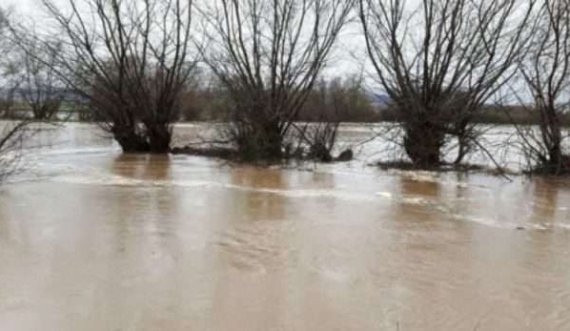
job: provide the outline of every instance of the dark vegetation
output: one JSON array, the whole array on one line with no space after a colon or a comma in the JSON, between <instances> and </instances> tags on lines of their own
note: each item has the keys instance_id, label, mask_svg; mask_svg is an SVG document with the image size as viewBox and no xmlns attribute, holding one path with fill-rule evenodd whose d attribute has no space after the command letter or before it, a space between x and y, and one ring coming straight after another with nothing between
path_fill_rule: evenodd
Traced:
<instances>
[{"instance_id":1,"label":"dark vegetation","mask_svg":"<svg viewBox=\"0 0 570 331\"><path fill-rule=\"evenodd\" d=\"M32 121L28 120L15 121L5 124L0 127L0 184L9 176L19 170L18 166L20 162L21 152L24 143L26 139L32 131L29 127ZM0 8L0 54L7 54L12 46L8 41L7 33L8 27L8 13ZM10 70L8 59L4 58L0 58L0 62L8 74ZM0 106L4 107L9 106L3 103ZM3 83L10 85L10 80Z\"/></svg>"},{"instance_id":2,"label":"dark vegetation","mask_svg":"<svg viewBox=\"0 0 570 331\"><path fill-rule=\"evenodd\" d=\"M223 0L195 2L189 0L71 0L65 2L41 1L52 22L35 30L24 24L8 24L5 13L0 16L2 64L0 86L0 117L22 123L74 119L92 121L111 134L125 152L184 153L250 162L298 159L326 162L352 159L352 150L339 151L337 143L341 122L391 122L390 129L377 134L398 145L405 157L384 162L382 166L416 169L473 169L465 159L474 152L487 152L479 123L515 125L518 138L504 143L509 148L517 148L526 156L528 172L558 175L570 172L570 160L564 128L569 126L570 6L566 1L542 0L425 0L409 3L399 0ZM372 76L334 77L323 73L347 25L360 28ZM172 148L173 124L180 121L219 122L218 137L213 141ZM27 124L14 126L19 133Z\"/></svg>"},{"instance_id":3,"label":"dark vegetation","mask_svg":"<svg viewBox=\"0 0 570 331\"><path fill-rule=\"evenodd\" d=\"M515 0L442 0L422 0L416 8L408 9L403 1L389 1L359 0L358 10L369 56L379 83L391 98L390 107L397 117L404 132L401 143L413 165L419 168L432 168L442 164L445 156L443 152L448 144L457 144L458 148L454 163L458 164L477 146L478 132L474 123L474 116L479 113L490 98L504 85L515 70L514 65L525 47L523 28L528 22L532 8L530 4L523 12ZM514 16L518 21L513 24Z\"/></svg>"},{"instance_id":4,"label":"dark vegetation","mask_svg":"<svg viewBox=\"0 0 570 331\"><path fill-rule=\"evenodd\" d=\"M69 0L66 6L59 6L50 0L42 0L43 5L57 25L43 34L29 34L17 28L12 28L20 47L32 58L55 72L63 84L67 85L88 102L89 107L93 113L92 117L103 129L112 134L125 152L143 152L164 153L169 151L172 133L172 124L178 117L181 106L181 97L187 83L195 68L195 63L190 54L190 34L192 1L176 0L151 0L147 1L127 0ZM36 52L36 44L51 55L48 61Z\"/></svg>"},{"instance_id":5,"label":"dark vegetation","mask_svg":"<svg viewBox=\"0 0 570 331\"><path fill-rule=\"evenodd\" d=\"M528 126L537 125L541 122L540 112L532 105L507 105L498 104L494 105L483 105L476 114L473 114L472 120L474 124L485 124L508 125L516 124L522 126ZM389 107L377 109L373 120L355 121L358 122L400 122L403 120L398 111ZM560 112L560 119L562 127L570 127L570 112Z\"/></svg>"},{"instance_id":6,"label":"dark vegetation","mask_svg":"<svg viewBox=\"0 0 570 331\"><path fill-rule=\"evenodd\" d=\"M537 12L535 21L537 24L530 37L534 45L529 52L529 57L521 60L519 66L521 75L528 91L533 97L534 103L532 107L539 113L539 133L516 126L522 138L521 148L527 157L531 171L549 174L561 174L570 173L570 154L565 154L563 148L566 138L562 132L563 120L569 116L565 111L569 101L568 96L570 65L570 5L569 1L544 0Z\"/></svg>"},{"instance_id":7,"label":"dark vegetation","mask_svg":"<svg viewBox=\"0 0 570 331\"><path fill-rule=\"evenodd\" d=\"M281 0L271 1L224 0L211 2L203 8L205 45L200 49L203 59L226 92L229 100L228 121L223 134L230 141L245 160L288 158L299 149L302 142L309 145L309 155L324 159L323 153L330 153L329 141L333 138L329 130L337 131L334 127L324 130L306 126L300 128L295 122L313 89L331 51L343 27L347 22L352 9L352 0ZM290 141L295 137L302 141Z\"/></svg>"}]
</instances>

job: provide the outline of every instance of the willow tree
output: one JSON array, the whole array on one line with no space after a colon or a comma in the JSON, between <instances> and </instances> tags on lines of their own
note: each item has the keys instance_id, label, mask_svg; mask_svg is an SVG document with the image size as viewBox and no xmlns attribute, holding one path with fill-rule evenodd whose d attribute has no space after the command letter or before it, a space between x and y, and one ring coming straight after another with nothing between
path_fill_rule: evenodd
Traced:
<instances>
[{"instance_id":1,"label":"willow tree","mask_svg":"<svg viewBox=\"0 0 570 331\"><path fill-rule=\"evenodd\" d=\"M570 103L570 2L566 0L542 0L534 20L535 26L531 35L532 43L527 57L520 62L520 69L527 91L534 101L531 108L539 114L539 135L532 131L519 128L523 144L523 149L531 161L533 167L550 174L557 174L570 172L570 157L564 155L563 150L564 136L562 132L562 121Z\"/></svg>"},{"instance_id":2,"label":"willow tree","mask_svg":"<svg viewBox=\"0 0 570 331\"><path fill-rule=\"evenodd\" d=\"M20 169L20 165L19 161L22 155L24 144L30 137L32 132L36 132L38 130L32 130L28 127L31 121L27 119L17 121L7 121L0 124L0 183ZM6 76L7 74L12 75L12 70L4 67L11 67L14 47L10 41L9 34L9 14L0 6L0 52L2 56L0 59L0 91L5 92L15 87L9 86L15 82Z\"/></svg>"},{"instance_id":3,"label":"willow tree","mask_svg":"<svg viewBox=\"0 0 570 331\"><path fill-rule=\"evenodd\" d=\"M9 34L9 15L8 10L0 6L0 117L6 119L12 117L12 110L14 103L14 97L18 86L17 82L14 78L16 70L13 65L13 46L10 41Z\"/></svg>"},{"instance_id":4,"label":"willow tree","mask_svg":"<svg viewBox=\"0 0 570 331\"><path fill-rule=\"evenodd\" d=\"M288 132L292 131L293 123L321 72L342 28L346 24L353 5L352 0L217 0L204 5L205 29L206 45L202 50L206 62L225 87L233 104L228 132L230 138L236 145L240 155L246 158L282 158Z\"/></svg>"},{"instance_id":5,"label":"willow tree","mask_svg":"<svg viewBox=\"0 0 570 331\"><path fill-rule=\"evenodd\" d=\"M28 52L18 52L18 59L14 61L13 66L18 67L17 73L15 75L18 82L17 94L22 102L30 109L35 120L42 121L47 121L53 119L57 114L64 100L65 92L64 86L55 71L54 61L58 52L59 47L51 47L48 49L29 43L30 48Z\"/></svg>"},{"instance_id":6,"label":"willow tree","mask_svg":"<svg viewBox=\"0 0 570 331\"><path fill-rule=\"evenodd\" d=\"M94 112L94 117L104 129L111 133L125 152L168 152L172 134L172 123L177 119L182 91L195 66L188 48L191 36L192 0L67 0L63 2L48 0L41 0L51 17L57 23L55 29L46 28L47 33L36 37L54 56L52 67L65 83L90 103Z\"/></svg>"},{"instance_id":7,"label":"willow tree","mask_svg":"<svg viewBox=\"0 0 570 331\"><path fill-rule=\"evenodd\" d=\"M436 167L445 161L444 148L456 143L458 152L454 162L459 163L472 148L478 146L478 133L473 123L473 117L516 71L515 64L523 53L525 41L522 37L523 28L528 22L533 3L524 4L517 0L423 0L416 2L417 6L402 0L359 0L359 17L364 33L368 54L379 83L391 99L391 106L401 121L404 134L402 144L414 166L424 168Z\"/></svg>"}]
</instances>

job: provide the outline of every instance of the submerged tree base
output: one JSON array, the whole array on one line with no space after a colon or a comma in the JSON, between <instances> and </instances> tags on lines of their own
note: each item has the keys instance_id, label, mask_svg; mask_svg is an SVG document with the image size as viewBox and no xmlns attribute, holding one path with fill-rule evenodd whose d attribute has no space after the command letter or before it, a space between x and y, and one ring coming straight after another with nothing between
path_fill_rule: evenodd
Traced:
<instances>
[{"instance_id":1,"label":"submerged tree base","mask_svg":"<svg viewBox=\"0 0 570 331\"><path fill-rule=\"evenodd\" d=\"M181 154L198 156L213 157L228 160L232 160L237 158L237 153L235 149L224 147L196 147L187 146L183 147L176 147L171 150L171 154Z\"/></svg>"},{"instance_id":2,"label":"submerged tree base","mask_svg":"<svg viewBox=\"0 0 570 331\"><path fill-rule=\"evenodd\" d=\"M416 171L423 171L442 172L440 173L449 172L467 173L474 172L489 174L496 176L514 175L518 174L516 172L503 169L489 167L473 164L440 163L439 165L430 167L421 167L407 160L394 160L392 161L384 161L373 164L383 170L393 170Z\"/></svg>"},{"instance_id":3,"label":"submerged tree base","mask_svg":"<svg viewBox=\"0 0 570 331\"><path fill-rule=\"evenodd\" d=\"M151 133L145 132L137 132L131 128L124 129L116 128L110 131L113 135L113 138L117 141L124 153L143 153L162 154L166 154L170 152L171 132L167 130L159 131L161 130L155 130Z\"/></svg>"},{"instance_id":4,"label":"submerged tree base","mask_svg":"<svg viewBox=\"0 0 570 331\"><path fill-rule=\"evenodd\" d=\"M281 155L281 157L260 157L252 158L248 155L244 155L237 149L229 147L213 146L200 147L190 146L186 146L182 147L176 147L171 149L171 154L181 154L198 156L213 157L234 162L242 163L265 164L277 164L290 161L309 161L326 163L335 162L347 162L352 160L354 155L353 151L351 149L347 149L342 152L336 157L316 158L311 153L301 149L297 149L293 151L286 149Z\"/></svg>"},{"instance_id":5,"label":"submerged tree base","mask_svg":"<svg viewBox=\"0 0 570 331\"><path fill-rule=\"evenodd\" d=\"M534 167L529 170L525 171L526 174L531 175L556 176L570 176L570 155L563 155L560 162L554 163L553 164L545 163L540 164Z\"/></svg>"}]
</instances>

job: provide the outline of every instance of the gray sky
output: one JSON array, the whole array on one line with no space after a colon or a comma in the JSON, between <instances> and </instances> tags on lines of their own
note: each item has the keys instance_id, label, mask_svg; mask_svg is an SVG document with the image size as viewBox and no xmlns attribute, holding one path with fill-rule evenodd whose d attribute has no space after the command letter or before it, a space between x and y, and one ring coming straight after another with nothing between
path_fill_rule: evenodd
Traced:
<instances>
[{"instance_id":1,"label":"gray sky","mask_svg":"<svg viewBox=\"0 0 570 331\"><path fill-rule=\"evenodd\" d=\"M18 10L19 11L35 11L39 5L39 0L2 0L2 5L10 7L11 6Z\"/></svg>"},{"instance_id":2,"label":"gray sky","mask_svg":"<svg viewBox=\"0 0 570 331\"><path fill-rule=\"evenodd\" d=\"M329 64L322 74L326 77L343 77L364 72L368 84L370 88L378 89L378 85L375 82L374 75L366 53L364 40L359 25L354 23L346 27L338 41L337 47L329 58ZM42 21L47 18L42 9L41 0L0 0L0 6L5 7L13 7L16 20L28 21L37 27L42 27ZM67 7L66 2L69 0L51 0L60 4L64 7ZM417 0L408 0L408 3L416 3ZM211 0L202 0L205 1L213 1Z\"/></svg>"},{"instance_id":3,"label":"gray sky","mask_svg":"<svg viewBox=\"0 0 570 331\"><path fill-rule=\"evenodd\" d=\"M329 65L324 72L324 76L343 76L351 74L356 74L360 73L362 65L357 62L354 58L365 58L364 49L364 41L358 37L358 28L354 26L345 29L343 36L339 38L336 50L329 59ZM15 11L15 16L26 20L31 18L31 23L37 26L41 26L41 21L46 18L45 14L42 9L41 0L0 0L0 4L4 7L12 7ZM62 3L64 8L66 0L51 0L57 3Z\"/></svg>"}]
</instances>

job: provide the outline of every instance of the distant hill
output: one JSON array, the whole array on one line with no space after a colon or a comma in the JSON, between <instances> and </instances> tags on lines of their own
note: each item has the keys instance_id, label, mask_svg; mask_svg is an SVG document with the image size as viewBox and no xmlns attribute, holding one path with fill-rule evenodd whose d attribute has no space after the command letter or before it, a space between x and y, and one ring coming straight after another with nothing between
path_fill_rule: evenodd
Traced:
<instances>
[{"instance_id":1,"label":"distant hill","mask_svg":"<svg viewBox=\"0 0 570 331\"><path fill-rule=\"evenodd\" d=\"M380 93L374 92L368 92L368 97L371 103L374 107L381 108L385 107L389 102L390 101L390 97L388 95Z\"/></svg>"},{"instance_id":2,"label":"distant hill","mask_svg":"<svg viewBox=\"0 0 570 331\"><path fill-rule=\"evenodd\" d=\"M390 97L388 95L379 93L370 93L370 98L372 102L373 105L382 107L387 105L390 101Z\"/></svg>"}]
</instances>

